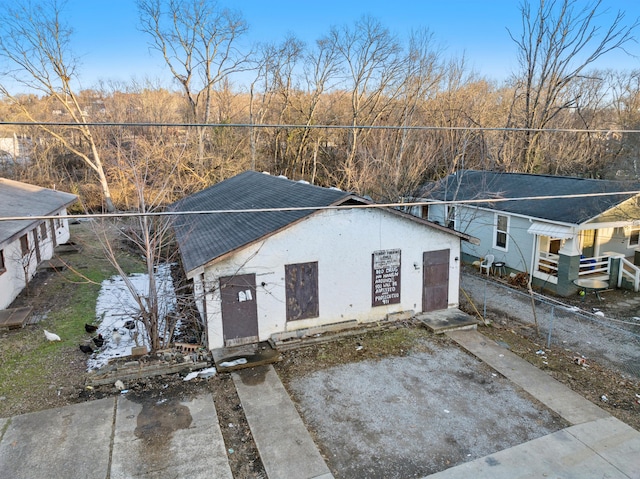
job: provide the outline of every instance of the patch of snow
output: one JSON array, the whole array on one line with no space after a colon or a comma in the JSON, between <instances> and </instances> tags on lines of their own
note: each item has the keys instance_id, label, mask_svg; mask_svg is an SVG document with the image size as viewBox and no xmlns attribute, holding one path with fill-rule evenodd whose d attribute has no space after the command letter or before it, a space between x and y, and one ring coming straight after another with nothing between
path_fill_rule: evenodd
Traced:
<instances>
[{"instance_id":1,"label":"patch of snow","mask_svg":"<svg viewBox=\"0 0 640 479\"><path fill-rule=\"evenodd\" d=\"M197 377L199 373L198 371L193 371L195 372L191 372L184 377L183 380L184 381L189 381Z\"/></svg>"},{"instance_id":2,"label":"patch of snow","mask_svg":"<svg viewBox=\"0 0 640 479\"><path fill-rule=\"evenodd\" d=\"M207 379L216 375L217 371L215 367L211 367L199 371L198 373L198 377Z\"/></svg>"},{"instance_id":3,"label":"patch of snow","mask_svg":"<svg viewBox=\"0 0 640 479\"><path fill-rule=\"evenodd\" d=\"M229 367L233 367L239 365L246 364L248 359L244 358L240 358L231 361L227 361L220 363L220 367L225 367L223 368Z\"/></svg>"},{"instance_id":4,"label":"patch of snow","mask_svg":"<svg viewBox=\"0 0 640 479\"><path fill-rule=\"evenodd\" d=\"M140 308L134 299L121 276L115 276L103 281L96 305L96 317L99 322L98 329L95 334L102 334L104 341L104 346L87 360L87 370L97 369L107 364L110 359L129 356L133 347L142 346L149 348L149 341L142 322L136 320L140 315ZM161 320L176 307L176 298L171 273L171 265L159 265L155 276ZM149 286L149 276L145 274L134 274L128 278L141 295L148 296ZM135 328L130 330L124 327L126 322L135 320ZM117 342L113 339L114 329L118 331L121 339Z\"/></svg>"}]
</instances>

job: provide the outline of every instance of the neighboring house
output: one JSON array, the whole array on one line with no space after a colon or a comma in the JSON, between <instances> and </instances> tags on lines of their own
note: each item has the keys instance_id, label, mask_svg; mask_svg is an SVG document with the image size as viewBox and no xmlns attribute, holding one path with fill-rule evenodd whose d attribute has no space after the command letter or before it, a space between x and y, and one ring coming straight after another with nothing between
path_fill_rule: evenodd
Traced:
<instances>
[{"instance_id":1,"label":"neighboring house","mask_svg":"<svg viewBox=\"0 0 640 479\"><path fill-rule=\"evenodd\" d=\"M639 264L640 205L638 193L640 185L622 182L543 175L463 170L436 183L423 186L417 200L444 202L448 203L412 207L411 213L447 226L479 239L479 245L465 243L462 249L465 262L471 262L493 254L496 262L504 263L508 272L528 272L531 282L563 295L573 294L578 289L574 280L589 277L610 281L613 286L630 285L638 291L639 271L633 263ZM454 202L488 200L458 205ZM576 196L562 198L557 196Z\"/></svg>"},{"instance_id":2,"label":"neighboring house","mask_svg":"<svg viewBox=\"0 0 640 479\"><path fill-rule=\"evenodd\" d=\"M31 147L31 141L23 136L19 137L15 134L11 137L0 138L0 167L4 164L26 164L29 159L29 154Z\"/></svg>"},{"instance_id":3,"label":"neighboring house","mask_svg":"<svg viewBox=\"0 0 640 479\"><path fill-rule=\"evenodd\" d=\"M0 218L34 216L32 217L52 216L52 219L16 220L0 220L0 309L6 309L33 277L40 262L52 258L55 246L67 242L70 236L66 212L66 208L77 200L75 195L44 188L6 179L0 177Z\"/></svg>"},{"instance_id":4,"label":"neighboring house","mask_svg":"<svg viewBox=\"0 0 640 479\"><path fill-rule=\"evenodd\" d=\"M472 238L393 209L353 207L372 204L367 200L334 188L324 188L252 171L247 171L179 201L170 207L174 211L219 211L177 216L174 224L177 240L186 274L193 282L197 306L206 325L208 345L211 349L267 340L274 335L337 323L363 322L381 320L398 314L458 307L460 242ZM259 211L271 208L291 208L285 211ZM220 210L236 210L226 214Z\"/></svg>"}]
</instances>

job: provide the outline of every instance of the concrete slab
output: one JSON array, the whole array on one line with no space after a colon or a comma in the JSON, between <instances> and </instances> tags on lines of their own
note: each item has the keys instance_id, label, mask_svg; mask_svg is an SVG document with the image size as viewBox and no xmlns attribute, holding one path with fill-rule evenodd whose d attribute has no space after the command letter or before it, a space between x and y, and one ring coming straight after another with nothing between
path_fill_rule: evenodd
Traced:
<instances>
[{"instance_id":1,"label":"concrete slab","mask_svg":"<svg viewBox=\"0 0 640 479\"><path fill-rule=\"evenodd\" d=\"M280 352L273 348L269 342L262 342L255 344L243 345L234 347L220 348L211 350L214 363L218 372L226 372L269 364L277 362L281 360ZM240 359L246 360L241 364L233 364Z\"/></svg>"},{"instance_id":2,"label":"concrete slab","mask_svg":"<svg viewBox=\"0 0 640 479\"><path fill-rule=\"evenodd\" d=\"M551 477L561 477L565 479L601 478L616 479L630 479L637 476L629 476L608 462L596 452L577 439L566 430L563 430L528 442L429 476L428 479L515 479Z\"/></svg>"},{"instance_id":3,"label":"concrete slab","mask_svg":"<svg viewBox=\"0 0 640 479\"><path fill-rule=\"evenodd\" d=\"M115 401L112 397L104 399L12 417L0 444L0 477L15 479L35 479L104 477L108 467Z\"/></svg>"},{"instance_id":4,"label":"concrete slab","mask_svg":"<svg viewBox=\"0 0 640 479\"><path fill-rule=\"evenodd\" d=\"M567 428L566 431L590 448L630 478L640 478L640 433L626 424L613 417L595 421Z\"/></svg>"},{"instance_id":5,"label":"concrete slab","mask_svg":"<svg viewBox=\"0 0 640 479\"><path fill-rule=\"evenodd\" d=\"M458 330L477 329L477 321L471 316L457 309L447 309L445 310L434 311L417 315L416 319L420 320L426 328L437 334L441 334L447 331L454 330Z\"/></svg>"},{"instance_id":6,"label":"concrete slab","mask_svg":"<svg viewBox=\"0 0 640 479\"><path fill-rule=\"evenodd\" d=\"M492 340L475 331L451 331L446 333L451 338L468 351L515 383L573 425L609 417L609 414L523 359L502 347Z\"/></svg>"},{"instance_id":7,"label":"concrete slab","mask_svg":"<svg viewBox=\"0 0 640 479\"><path fill-rule=\"evenodd\" d=\"M232 376L243 408L266 471L269 478L287 478L308 479L315 478L332 479L333 477L297 412L293 403L273 367L269 365L233 372Z\"/></svg>"},{"instance_id":8,"label":"concrete slab","mask_svg":"<svg viewBox=\"0 0 640 479\"><path fill-rule=\"evenodd\" d=\"M223 439L219 426L216 411L211 395L207 394L180 401L176 399L146 398L136 402L125 397L119 397L118 402L110 477L111 479L158 478L179 477L232 479L232 474L229 466Z\"/></svg>"},{"instance_id":9,"label":"concrete slab","mask_svg":"<svg viewBox=\"0 0 640 479\"><path fill-rule=\"evenodd\" d=\"M7 329L16 329L23 328L28 321L32 311L33 307L23 307L17 308L0 310L0 329L6 328Z\"/></svg>"}]
</instances>

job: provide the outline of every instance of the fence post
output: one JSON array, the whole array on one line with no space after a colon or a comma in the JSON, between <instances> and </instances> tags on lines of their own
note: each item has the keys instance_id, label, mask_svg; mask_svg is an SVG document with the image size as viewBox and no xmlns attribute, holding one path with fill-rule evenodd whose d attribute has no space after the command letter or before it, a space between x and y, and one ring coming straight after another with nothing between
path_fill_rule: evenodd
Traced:
<instances>
[{"instance_id":1,"label":"fence post","mask_svg":"<svg viewBox=\"0 0 640 479\"><path fill-rule=\"evenodd\" d=\"M548 348L550 348L552 331L552 328L554 316L554 307L552 304L551 309L550 318L548 330L547 347Z\"/></svg>"},{"instance_id":2,"label":"fence post","mask_svg":"<svg viewBox=\"0 0 640 479\"><path fill-rule=\"evenodd\" d=\"M484 280L484 284L483 301L483 321L486 325L486 310L487 306L486 301L486 296L487 282L488 281Z\"/></svg>"}]
</instances>

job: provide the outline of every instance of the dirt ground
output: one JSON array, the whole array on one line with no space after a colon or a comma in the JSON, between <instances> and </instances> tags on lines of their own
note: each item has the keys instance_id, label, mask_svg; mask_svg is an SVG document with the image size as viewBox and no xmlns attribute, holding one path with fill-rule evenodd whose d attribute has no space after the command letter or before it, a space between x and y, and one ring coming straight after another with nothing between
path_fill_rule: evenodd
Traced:
<instances>
[{"instance_id":1,"label":"dirt ground","mask_svg":"<svg viewBox=\"0 0 640 479\"><path fill-rule=\"evenodd\" d=\"M479 329L482 333L506 346L513 352L552 376L620 420L640 431L640 381L600 364L597 359L590 359L583 365L576 364L576 356L571 350L558 346L546 347L546 343L535 335L535 331L530 327L511 322L507 325L500 324L501 320L497 316L492 327ZM538 353L543 350L544 354Z\"/></svg>"},{"instance_id":2,"label":"dirt ground","mask_svg":"<svg viewBox=\"0 0 640 479\"><path fill-rule=\"evenodd\" d=\"M496 286L487 286L487 319L491 326L479 328L480 332L490 337L544 371L619 419L640 431L640 343L638 336L640 329L633 318L640 314L637 306L630 305L630 299L637 298L639 294L624 290L611 290L602 294L602 300L591 294L583 301L580 297L551 298L584 312L589 312L596 308L604 313L604 317L593 316L589 319L589 313L572 314L557 306L550 344L548 348L549 307L537 303L539 330L535 327L530 299L516 294L505 294L505 288ZM468 294L473 297L479 311L483 310L484 285L478 286L479 275L467 272L463 274L462 283ZM461 308L473 316L477 314L467 298L461 298Z\"/></svg>"},{"instance_id":3,"label":"dirt ground","mask_svg":"<svg viewBox=\"0 0 640 479\"><path fill-rule=\"evenodd\" d=\"M461 286L464 292L461 298L461 307L471 314L475 314L469 299L473 300L477 309L483 311L486 303L489 319L504 328L512 325L519 332L535 340L534 330L537 322L539 335L537 342L565 349L607 368L617 370L624 376L640 380L640 294L627 290L608 290L600 294L601 300L592 292L581 299L577 294L567 297L556 297L547 292L542 296L535 296L535 310L525 288L514 288L496 278L487 280L486 276L472 273L467 267L461 278Z\"/></svg>"}]
</instances>

